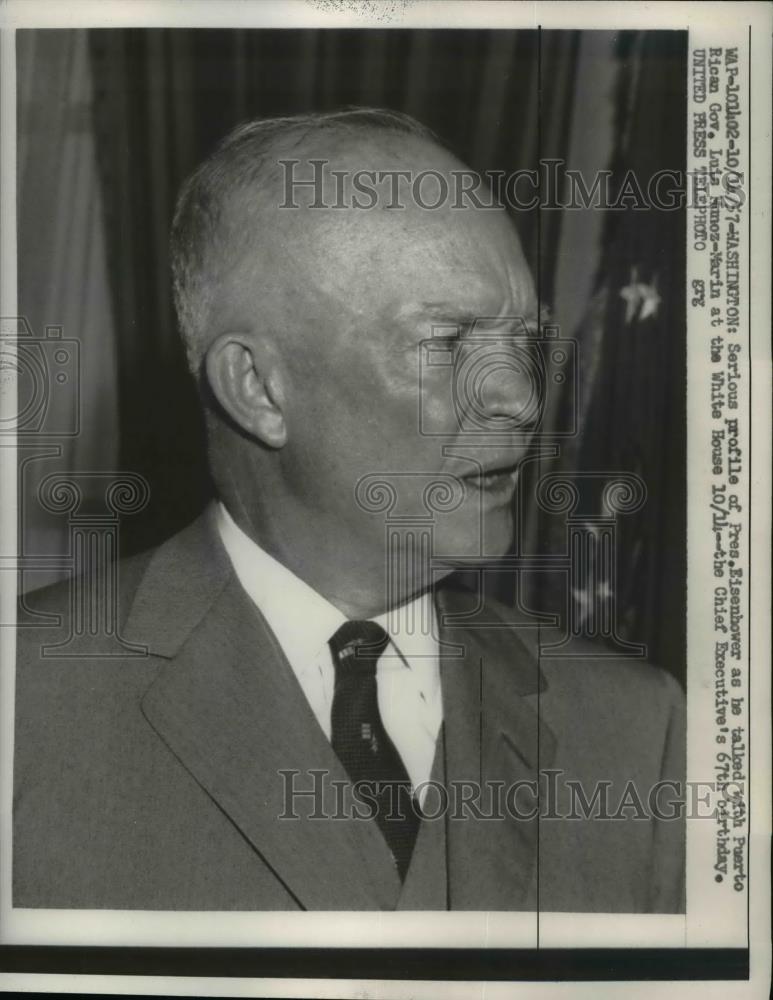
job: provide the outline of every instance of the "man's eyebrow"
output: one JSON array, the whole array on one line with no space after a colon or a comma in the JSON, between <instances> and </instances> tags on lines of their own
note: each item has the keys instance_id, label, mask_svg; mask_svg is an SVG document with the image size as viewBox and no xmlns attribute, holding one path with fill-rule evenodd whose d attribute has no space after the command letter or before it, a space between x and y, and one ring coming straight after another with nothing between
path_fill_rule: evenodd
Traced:
<instances>
[{"instance_id":1,"label":"man's eyebrow","mask_svg":"<svg viewBox=\"0 0 773 1000\"><path fill-rule=\"evenodd\" d=\"M455 309L447 303L435 302L421 302L409 311L414 315L428 318L440 325L467 327L478 321L521 321L529 330L552 321L552 311L549 305L543 303L534 306L524 315L503 316L479 311L472 311L464 309Z\"/></svg>"},{"instance_id":2,"label":"man's eyebrow","mask_svg":"<svg viewBox=\"0 0 773 1000\"><path fill-rule=\"evenodd\" d=\"M450 325L467 325L482 317L483 313L462 309L455 309L447 303L437 303L427 302L420 303L411 311L416 315L429 318L440 323Z\"/></svg>"}]
</instances>

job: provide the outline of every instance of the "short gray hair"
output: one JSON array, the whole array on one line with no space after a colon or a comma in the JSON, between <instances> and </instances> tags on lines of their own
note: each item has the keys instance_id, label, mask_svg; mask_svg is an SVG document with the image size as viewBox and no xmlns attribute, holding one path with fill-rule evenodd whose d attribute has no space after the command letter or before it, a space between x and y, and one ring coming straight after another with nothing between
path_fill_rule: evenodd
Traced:
<instances>
[{"instance_id":1,"label":"short gray hair","mask_svg":"<svg viewBox=\"0 0 773 1000\"><path fill-rule=\"evenodd\" d=\"M379 132L413 136L443 145L430 129L406 114L386 109L356 107L325 113L316 113L251 120L236 127L219 144L214 151L185 181L178 197L171 233L170 252L175 307L190 366L194 373L198 373L203 352L203 339L210 316L210 309L216 288L237 262L244 248L225 222L225 211L235 192L251 189L259 194L268 186L278 150L291 142L298 146L322 137L370 136Z\"/></svg>"}]
</instances>

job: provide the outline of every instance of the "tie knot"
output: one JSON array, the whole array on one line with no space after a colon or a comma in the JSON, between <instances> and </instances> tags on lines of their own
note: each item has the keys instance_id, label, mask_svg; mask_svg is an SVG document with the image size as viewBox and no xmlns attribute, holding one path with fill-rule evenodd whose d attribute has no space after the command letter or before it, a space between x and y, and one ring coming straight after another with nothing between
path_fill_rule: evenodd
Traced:
<instances>
[{"instance_id":1,"label":"tie knot","mask_svg":"<svg viewBox=\"0 0 773 1000\"><path fill-rule=\"evenodd\" d=\"M373 669L389 641L389 636L383 628L375 622L367 620L346 621L328 641L334 656L336 665L365 668L369 666Z\"/></svg>"}]
</instances>

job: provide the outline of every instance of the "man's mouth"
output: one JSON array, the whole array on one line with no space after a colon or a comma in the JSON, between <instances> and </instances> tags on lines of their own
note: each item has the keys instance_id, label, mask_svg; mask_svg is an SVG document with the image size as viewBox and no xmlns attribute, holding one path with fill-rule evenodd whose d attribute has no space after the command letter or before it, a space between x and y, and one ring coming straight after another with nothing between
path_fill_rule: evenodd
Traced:
<instances>
[{"instance_id":1,"label":"man's mouth","mask_svg":"<svg viewBox=\"0 0 773 1000\"><path fill-rule=\"evenodd\" d=\"M513 492L519 467L512 465L507 465L471 473L462 477L464 483L477 490L495 495L506 495Z\"/></svg>"}]
</instances>

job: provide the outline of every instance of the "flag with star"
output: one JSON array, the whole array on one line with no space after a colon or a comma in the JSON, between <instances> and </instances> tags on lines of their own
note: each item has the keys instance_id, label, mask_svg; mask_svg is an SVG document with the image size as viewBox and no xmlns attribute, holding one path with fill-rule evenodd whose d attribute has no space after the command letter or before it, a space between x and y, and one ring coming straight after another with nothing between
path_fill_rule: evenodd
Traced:
<instances>
[{"instance_id":1,"label":"flag with star","mask_svg":"<svg viewBox=\"0 0 773 1000\"><path fill-rule=\"evenodd\" d=\"M648 658L683 678L685 662L686 555L685 412L686 356L685 270L686 213L683 207L669 211L652 207L606 209L601 254L594 294L585 315L574 327L562 317L564 327L577 341L579 380L579 434L563 444L555 468L568 474L634 472L646 484L647 500L637 513L617 517L617 579L613 594L610 581L593 572L567 595L579 620L604 601L614 601L618 632L624 640L646 644ZM619 188L633 171L643 192L657 171L686 169L685 40L680 33L621 33L618 45L619 72L616 97L617 137L611 168ZM565 543L564 525L557 522L540 527L541 550L557 553ZM581 501L591 515L603 514L601 496L584 496Z\"/></svg>"}]
</instances>

